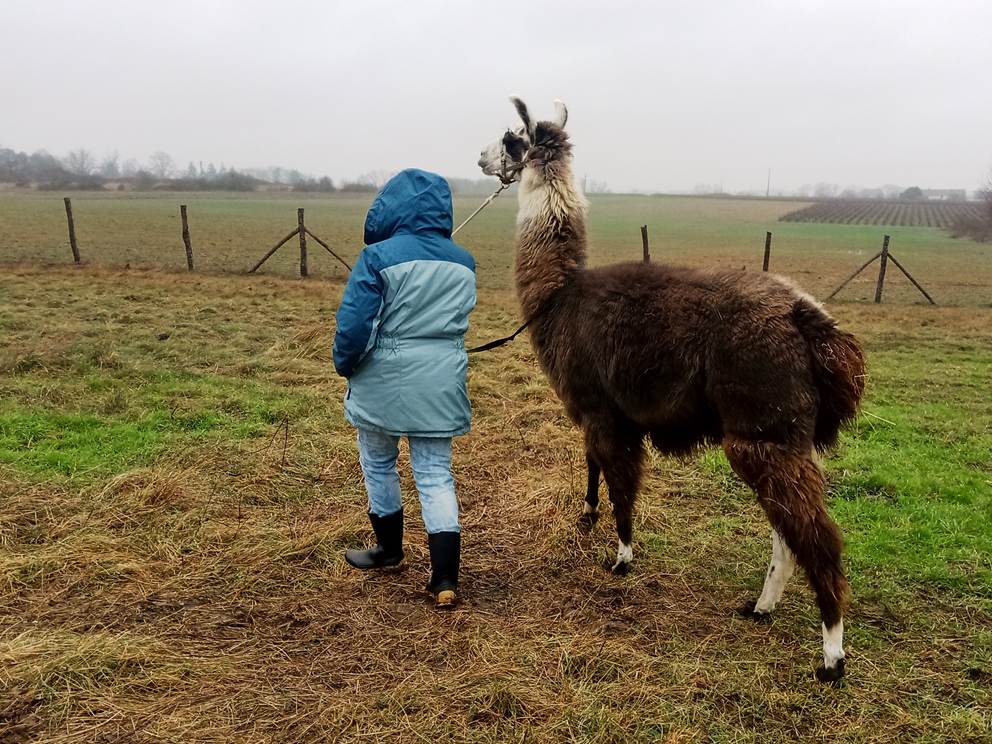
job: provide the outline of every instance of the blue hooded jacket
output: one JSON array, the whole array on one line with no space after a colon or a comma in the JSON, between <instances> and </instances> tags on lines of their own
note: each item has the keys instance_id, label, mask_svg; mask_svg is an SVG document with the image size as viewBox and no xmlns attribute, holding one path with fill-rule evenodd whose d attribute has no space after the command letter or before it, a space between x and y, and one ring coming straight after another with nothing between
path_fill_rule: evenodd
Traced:
<instances>
[{"instance_id":1,"label":"blue hooded jacket","mask_svg":"<svg viewBox=\"0 0 992 744\"><path fill-rule=\"evenodd\" d=\"M475 263L471 255L450 240L452 225L451 193L445 180L436 174L410 168L394 176L377 195L366 217L364 248L350 276L338 311L333 353L335 368L349 383L345 401L345 416L354 426L394 435L449 437L466 433L470 427L471 410L466 387L467 359L464 344L469 315L476 303Z\"/></svg>"}]
</instances>

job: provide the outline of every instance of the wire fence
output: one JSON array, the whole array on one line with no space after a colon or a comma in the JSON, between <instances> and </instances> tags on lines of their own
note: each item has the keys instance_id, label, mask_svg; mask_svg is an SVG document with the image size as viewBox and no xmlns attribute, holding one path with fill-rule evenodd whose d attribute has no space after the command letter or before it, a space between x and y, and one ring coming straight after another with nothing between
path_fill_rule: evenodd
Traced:
<instances>
[{"instance_id":1,"label":"wire fence","mask_svg":"<svg viewBox=\"0 0 992 744\"><path fill-rule=\"evenodd\" d=\"M351 266L338 250L332 248L330 242L317 235L306 224L305 208L297 207L297 223L288 233L272 246L247 270L247 274L254 274L278 251L295 238L299 247L299 276L304 279L309 276L309 238L327 252L341 267L350 272ZM827 296L828 300L833 299L859 275L877 261L879 269L875 283L874 303L882 303L889 260L899 269L931 305L937 303L922 285L893 254L890 249L891 236L887 234L883 236L882 248L860 266ZM188 204L180 204L180 216L179 235L184 251L187 271L193 272L196 267L193 233L191 229ZM74 264L80 265L85 261L78 242L72 203L68 196L64 200L69 244ZM766 231L763 247L761 265L763 271L767 272L773 269L773 231ZM649 263L651 259L648 225L641 225L642 261ZM476 210L473 217L481 210Z\"/></svg>"}]
</instances>

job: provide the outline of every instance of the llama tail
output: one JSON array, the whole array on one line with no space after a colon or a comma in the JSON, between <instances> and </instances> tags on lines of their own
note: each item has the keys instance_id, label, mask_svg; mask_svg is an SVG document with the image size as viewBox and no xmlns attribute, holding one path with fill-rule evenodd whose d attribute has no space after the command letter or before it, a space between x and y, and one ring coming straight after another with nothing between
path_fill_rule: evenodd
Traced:
<instances>
[{"instance_id":1,"label":"llama tail","mask_svg":"<svg viewBox=\"0 0 992 744\"><path fill-rule=\"evenodd\" d=\"M821 308L809 299L801 298L795 302L792 313L793 321L810 346L814 377L820 398L814 433L814 446L822 452L836 443L841 425L853 419L857 412L864 390L866 380L864 355L860 344L854 336L838 328L836 322Z\"/></svg>"}]
</instances>

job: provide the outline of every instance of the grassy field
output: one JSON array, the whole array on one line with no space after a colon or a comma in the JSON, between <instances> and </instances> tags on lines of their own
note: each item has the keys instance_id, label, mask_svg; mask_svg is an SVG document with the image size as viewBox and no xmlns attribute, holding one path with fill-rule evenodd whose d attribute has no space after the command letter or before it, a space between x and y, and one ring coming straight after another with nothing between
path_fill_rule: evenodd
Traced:
<instances>
[{"instance_id":1,"label":"grassy field","mask_svg":"<svg viewBox=\"0 0 992 744\"><path fill-rule=\"evenodd\" d=\"M892 235L891 250L942 305L992 304L992 264L989 246L952 238L935 228L779 223L777 218L803 205L796 202L653 196L596 196L592 198L590 233L593 264L641 258L640 224L648 224L654 258L689 264L760 268L766 229L774 233L771 269L788 274L813 293L824 296L880 248L884 232ZM187 202L197 268L209 272L243 272L296 225L296 207L304 206L308 227L350 260L358 253L369 195L310 196L295 194L116 194L80 193L71 195L81 254L89 265L185 270L185 255L180 235L179 204ZM60 194L0 192L0 261L71 264L63 202ZM517 199L510 193L498 199L460 234L458 239L478 257L480 286L502 290L511 286L511 239ZM298 272L299 248L293 241L281 249L261 270L270 275L293 276ZM311 276L343 280L344 270L321 248L310 241ZM906 303L923 300L905 278L893 270L885 290L886 299ZM842 298L852 300L873 298L874 272L868 271L845 290ZM457 222L472 212L482 199L463 196L455 200Z\"/></svg>"},{"instance_id":2,"label":"grassy field","mask_svg":"<svg viewBox=\"0 0 992 744\"><path fill-rule=\"evenodd\" d=\"M813 682L821 638L811 592L794 578L772 626L737 619L732 609L758 592L770 549L767 528L753 498L715 452L681 462L653 459L636 519L634 571L619 579L599 565L616 547L608 517L588 537L575 531L584 485L580 436L565 419L524 341L471 360L474 432L456 442L456 470L465 530L463 606L452 614L436 615L423 588L428 569L422 525L411 518L406 569L374 577L347 570L340 553L368 535L360 470L328 354L341 278L315 253L327 281L290 279L292 251L267 276L167 273L137 267L182 268L175 203L189 199L193 236L205 269L246 264L292 227L298 199L81 196L73 200L86 268L67 267L60 200L44 196L0 196L0 546L0 741L537 741L987 741L992 739L992 320L989 249L916 228L893 231L893 251L951 307L925 307L896 279L881 306L844 301L830 308L867 346L871 379L864 413L828 460L831 511L845 532L853 602L847 621L848 681L840 690ZM764 229L777 233L773 264L817 293L830 288L877 249L878 230L864 227L774 223L794 203L604 196L593 201L594 261L640 255L638 224L649 223L655 255L701 265L759 265ZM466 229L463 242L479 255L481 292L468 341L488 340L516 326L516 306L509 285L512 205L507 199ZM305 203L313 231L347 245L359 232L365 200L334 198ZM404 499L417 516L411 481L404 476ZM849 299L867 295L868 284L850 288Z\"/></svg>"}]
</instances>

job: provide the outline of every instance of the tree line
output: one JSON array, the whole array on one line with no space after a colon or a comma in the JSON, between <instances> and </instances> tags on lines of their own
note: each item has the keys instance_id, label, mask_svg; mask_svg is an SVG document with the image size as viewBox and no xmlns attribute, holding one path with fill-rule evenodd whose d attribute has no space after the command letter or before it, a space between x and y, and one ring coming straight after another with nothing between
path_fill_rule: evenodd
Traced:
<instances>
[{"instance_id":1,"label":"tree line","mask_svg":"<svg viewBox=\"0 0 992 744\"><path fill-rule=\"evenodd\" d=\"M219 167L212 162L191 162L181 169L167 152L155 151L144 164L132 158L123 160L116 151L100 158L84 148L75 149L58 158L44 150L28 153L0 147L0 183L13 183L18 187L45 190L104 190L108 189L145 191L158 190L194 191L198 190L251 191L263 188L322 193L376 193L394 173L382 170L374 170L337 184L327 175L317 177L279 166L236 169L221 163ZM487 193L493 190L493 179L448 179L453 192L466 194Z\"/></svg>"},{"instance_id":2,"label":"tree line","mask_svg":"<svg viewBox=\"0 0 992 744\"><path fill-rule=\"evenodd\" d=\"M212 162L189 163L185 169L179 168L172 157L164 151L155 151L144 164L132 158L122 161L118 153L111 153L100 159L84 148L73 150L58 158L44 150L29 153L0 147L0 182L14 183L17 187L36 188L41 190L104 189L108 188L143 190L158 189L252 191L266 184L274 184L301 191L333 192L339 189L328 176L317 178L305 175L294 169L273 168L262 171L229 167L222 163L219 167Z\"/></svg>"}]
</instances>

